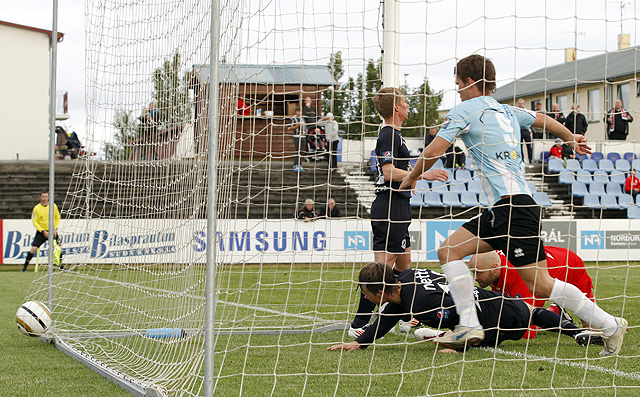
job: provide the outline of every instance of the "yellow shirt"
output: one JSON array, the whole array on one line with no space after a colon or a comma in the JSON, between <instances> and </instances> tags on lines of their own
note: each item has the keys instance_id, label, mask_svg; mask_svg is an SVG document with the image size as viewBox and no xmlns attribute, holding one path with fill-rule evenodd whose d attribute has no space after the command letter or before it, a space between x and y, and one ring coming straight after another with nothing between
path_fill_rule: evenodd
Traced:
<instances>
[{"instance_id":1,"label":"yellow shirt","mask_svg":"<svg viewBox=\"0 0 640 397\"><path fill-rule=\"evenodd\" d=\"M48 230L49 224L49 210L48 206L44 206L39 203L34 208L32 214L32 221L36 229L40 232ZM58 208L56 204L54 204L54 229L57 229L59 227L60 219L60 214Z\"/></svg>"}]
</instances>

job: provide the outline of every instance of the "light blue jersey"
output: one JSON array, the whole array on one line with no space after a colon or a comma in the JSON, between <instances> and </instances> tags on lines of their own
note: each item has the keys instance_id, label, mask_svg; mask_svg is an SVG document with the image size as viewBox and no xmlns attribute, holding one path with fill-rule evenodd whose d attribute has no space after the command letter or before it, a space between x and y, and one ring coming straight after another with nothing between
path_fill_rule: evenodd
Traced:
<instances>
[{"instance_id":1,"label":"light blue jersey","mask_svg":"<svg viewBox=\"0 0 640 397\"><path fill-rule=\"evenodd\" d=\"M530 129L537 115L531 111L501 104L489 96L480 96L463 102L450 110L437 136L451 142L458 136L462 139L473 157L489 203L493 204L503 196L521 194L531 195L525 177L525 167L522 157L520 143L521 137L520 128Z\"/></svg>"}]
</instances>

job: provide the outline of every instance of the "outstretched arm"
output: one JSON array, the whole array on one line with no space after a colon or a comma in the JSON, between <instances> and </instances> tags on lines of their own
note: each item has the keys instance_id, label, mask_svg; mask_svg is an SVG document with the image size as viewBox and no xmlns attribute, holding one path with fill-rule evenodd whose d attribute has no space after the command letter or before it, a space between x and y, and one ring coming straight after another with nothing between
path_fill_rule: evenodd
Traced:
<instances>
[{"instance_id":1,"label":"outstretched arm","mask_svg":"<svg viewBox=\"0 0 640 397\"><path fill-rule=\"evenodd\" d=\"M420 157L419 157L415 167L409 174L405 176L399 189L404 189L410 187L419 179L427 179L430 177L439 174L433 174L427 175L427 172L440 157L444 154L446 150L451 144L446 140L440 137L436 136L432 142L425 149ZM442 180L440 176L434 179Z\"/></svg>"},{"instance_id":2,"label":"outstretched arm","mask_svg":"<svg viewBox=\"0 0 640 397\"><path fill-rule=\"evenodd\" d=\"M583 135L570 133L571 131L554 119L541 113L536 113L536 119L532 125L535 127L541 127L562 139L566 142L573 148L575 152L582 155L591 153L591 148L587 144L587 140Z\"/></svg>"}]
</instances>

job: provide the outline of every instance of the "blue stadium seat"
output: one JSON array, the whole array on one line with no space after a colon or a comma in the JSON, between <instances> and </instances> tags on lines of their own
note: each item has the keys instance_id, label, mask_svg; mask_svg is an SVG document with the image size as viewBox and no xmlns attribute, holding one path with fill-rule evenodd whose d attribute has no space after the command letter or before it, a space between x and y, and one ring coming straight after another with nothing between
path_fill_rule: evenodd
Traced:
<instances>
[{"instance_id":1,"label":"blue stadium seat","mask_svg":"<svg viewBox=\"0 0 640 397\"><path fill-rule=\"evenodd\" d=\"M617 196L613 195L606 194L601 197L601 206L605 208L606 209L621 209L621 208L618 204L617 200Z\"/></svg>"},{"instance_id":2,"label":"blue stadium seat","mask_svg":"<svg viewBox=\"0 0 640 397\"><path fill-rule=\"evenodd\" d=\"M449 190L448 185L448 183L436 180L435 180L431 182L431 190L438 193L438 194L442 194L448 191Z\"/></svg>"},{"instance_id":3,"label":"blue stadium seat","mask_svg":"<svg viewBox=\"0 0 640 397\"><path fill-rule=\"evenodd\" d=\"M470 171L465 169L455 170L455 180L458 181L466 182L470 181L472 177Z\"/></svg>"},{"instance_id":4,"label":"blue stadium seat","mask_svg":"<svg viewBox=\"0 0 640 397\"><path fill-rule=\"evenodd\" d=\"M598 183L593 182L589 186L589 193L593 195L602 196L605 192L605 185Z\"/></svg>"},{"instance_id":5,"label":"blue stadium seat","mask_svg":"<svg viewBox=\"0 0 640 397\"><path fill-rule=\"evenodd\" d=\"M537 191L537 189L534 183L532 182L527 182L527 184L529 188L532 193Z\"/></svg>"},{"instance_id":6,"label":"blue stadium seat","mask_svg":"<svg viewBox=\"0 0 640 397\"><path fill-rule=\"evenodd\" d=\"M586 185L583 183L578 182L574 182L571 186L572 195L582 197L586 196L588 193Z\"/></svg>"},{"instance_id":7,"label":"blue stadium seat","mask_svg":"<svg viewBox=\"0 0 640 397\"><path fill-rule=\"evenodd\" d=\"M465 183L460 181L454 180L449 186L449 190L452 192L456 193L460 193L467 192L467 189Z\"/></svg>"},{"instance_id":8,"label":"blue stadium seat","mask_svg":"<svg viewBox=\"0 0 640 397\"><path fill-rule=\"evenodd\" d=\"M466 207L475 207L479 205L478 199L476 194L471 192L465 192L461 194L460 199L461 204Z\"/></svg>"},{"instance_id":9,"label":"blue stadium seat","mask_svg":"<svg viewBox=\"0 0 640 397\"><path fill-rule=\"evenodd\" d=\"M567 170L563 170L559 175L558 179L559 183L566 184L572 184L575 182L575 178L573 173L572 172Z\"/></svg>"},{"instance_id":10,"label":"blue stadium seat","mask_svg":"<svg viewBox=\"0 0 640 397\"><path fill-rule=\"evenodd\" d=\"M587 184L593 182L592 177L590 172L583 170L578 170L576 174L576 181L581 182Z\"/></svg>"},{"instance_id":11,"label":"blue stadium seat","mask_svg":"<svg viewBox=\"0 0 640 397\"><path fill-rule=\"evenodd\" d=\"M627 160L623 159L620 159L615 162L615 169L624 172L628 172L631 168L630 164Z\"/></svg>"},{"instance_id":12,"label":"blue stadium seat","mask_svg":"<svg viewBox=\"0 0 640 397\"><path fill-rule=\"evenodd\" d=\"M468 192L479 194L483 191L482 184L480 180L476 178L474 178L468 182L468 184L467 188Z\"/></svg>"},{"instance_id":13,"label":"blue stadium seat","mask_svg":"<svg viewBox=\"0 0 640 397\"><path fill-rule=\"evenodd\" d=\"M534 192L532 197L536 202L539 205L545 207L550 207L553 205L552 204L549 199L548 194L544 192Z\"/></svg>"},{"instance_id":14,"label":"blue stadium seat","mask_svg":"<svg viewBox=\"0 0 640 397\"><path fill-rule=\"evenodd\" d=\"M607 159L615 163L617 160L621 159L621 155L617 152L611 152L607 154Z\"/></svg>"},{"instance_id":15,"label":"blue stadium seat","mask_svg":"<svg viewBox=\"0 0 640 397\"><path fill-rule=\"evenodd\" d=\"M629 194L624 193L618 197L618 204L624 209L626 209L634 205L634 201L633 196Z\"/></svg>"},{"instance_id":16,"label":"blue stadium seat","mask_svg":"<svg viewBox=\"0 0 640 397\"><path fill-rule=\"evenodd\" d=\"M607 159L602 159L599 163L599 168L604 171L609 173L613 171L614 171L614 166L612 161Z\"/></svg>"},{"instance_id":17,"label":"blue stadium seat","mask_svg":"<svg viewBox=\"0 0 640 397\"><path fill-rule=\"evenodd\" d=\"M549 153L548 151L542 151L540 154L540 161L543 163L547 161L548 161Z\"/></svg>"},{"instance_id":18,"label":"blue stadium seat","mask_svg":"<svg viewBox=\"0 0 640 397\"><path fill-rule=\"evenodd\" d=\"M591 194L588 194L583 197L583 205L592 209L601 208L601 206L599 196Z\"/></svg>"},{"instance_id":19,"label":"blue stadium seat","mask_svg":"<svg viewBox=\"0 0 640 397\"><path fill-rule=\"evenodd\" d=\"M423 196L424 195L420 192L416 191L416 194L412 193L410 200L410 205L412 206L416 206L420 207L424 205Z\"/></svg>"},{"instance_id":20,"label":"blue stadium seat","mask_svg":"<svg viewBox=\"0 0 640 397\"><path fill-rule=\"evenodd\" d=\"M548 162L548 172L557 173L565 169L564 166L563 161L557 158L550 158Z\"/></svg>"},{"instance_id":21,"label":"blue stadium seat","mask_svg":"<svg viewBox=\"0 0 640 397\"><path fill-rule=\"evenodd\" d=\"M566 159L566 164L565 169L570 170L574 172L578 172L577 171L582 169L579 161L575 159Z\"/></svg>"},{"instance_id":22,"label":"blue stadium seat","mask_svg":"<svg viewBox=\"0 0 640 397\"><path fill-rule=\"evenodd\" d=\"M636 205L632 205L634 206L630 206L627 210L627 217L630 219L640 219L640 206Z\"/></svg>"},{"instance_id":23,"label":"blue stadium seat","mask_svg":"<svg viewBox=\"0 0 640 397\"><path fill-rule=\"evenodd\" d=\"M621 171L617 170L615 170L611 172L610 181L613 182L617 183L624 184L626 178L625 174Z\"/></svg>"},{"instance_id":24,"label":"blue stadium seat","mask_svg":"<svg viewBox=\"0 0 640 397\"><path fill-rule=\"evenodd\" d=\"M627 160L630 164L634 159L635 161L637 158L636 154L632 152L628 152L624 153L622 158Z\"/></svg>"},{"instance_id":25,"label":"blue stadium seat","mask_svg":"<svg viewBox=\"0 0 640 397\"><path fill-rule=\"evenodd\" d=\"M423 180L419 180L417 181L416 182L416 186L415 188L416 192L421 192L419 193L423 194L431 189L429 181Z\"/></svg>"},{"instance_id":26,"label":"blue stadium seat","mask_svg":"<svg viewBox=\"0 0 640 397\"><path fill-rule=\"evenodd\" d=\"M584 170L592 173L599 169L598 168L597 164L594 160L590 159L584 159L582 162L582 169Z\"/></svg>"},{"instance_id":27,"label":"blue stadium seat","mask_svg":"<svg viewBox=\"0 0 640 397\"><path fill-rule=\"evenodd\" d=\"M635 197L636 204L640 205L640 195L636 195L636 199Z\"/></svg>"},{"instance_id":28,"label":"blue stadium seat","mask_svg":"<svg viewBox=\"0 0 640 397\"><path fill-rule=\"evenodd\" d=\"M586 159L588 159L588 155L584 154L585 155L581 154L577 154L577 152L575 155L577 160L579 160L581 162L585 160Z\"/></svg>"},{"instance_id":29,"label":"blue stadium seat","mask_svg":"<svg viewBox=\"0 0 640 397\"><path fill-rule=\"evenodd\" d=\"M605 171L601 170L597 170L593 172L593 180L594 182L603 183L608 183L609 179L608 175Z\"/></svg>"},{"instance_id":30,"label":"blue stadium seat","mask_svg":"<svg viewBox=\"0 0 640 397\"><path fill-rule=\"evenodd\" d=\"M370 164L371 164L370 168L372 172L376 172L377 170L377 158L375 155L375 150L373 150L371 151L370 160Z\"/></svg>"},{"instance_id":31,"label":"blue stadium seat","mask_svg":"<svg viewBox=\"0 0 640 397\"><path fill-rule=\"evenodd\" d=\"M409 164L410 164L412 168L415 168L415 166L417 162L418 159L416 158L413 158L409 159Z\"/></svg>"},{"instance_id":32,"label":"blue stadium seat","mask_svg":"<svg viewBox=\"0 0 640 397\"><path fill-rule=\"evenodd\" d=\"M449 168L445 168L446 173L447 171L448 177L447 182L450 183L452 183L454 180L454 175L453 170Z\"/></svg>"},{"instance_id":33,"label":"blue stadium seat","mask_svg":"<svg viewBox=\"0 0 640 397\"><path fill-rule=\"evenodd\" d=\"M424 204L425 204L430 207L442 207L442 203L440 194L436 192L432 191L430 191L425 193L423 198Z\"/></svg>"},{"instance_id":34,"label":"blue stadium seat","mask_svg":"<svg viewBox=\"0 0 640 397\"><path fill-rule=\"evenodd\" d=\"M442 159L438 158L432 167L432 169L444 169L444 164L442 160Z\"/></svg>"},{"instance_id":35,"label":"blue stadium seat","mask_svg":"<svg viewBox=\"0 0 640 397\"><path fill-rule=\"evenodd\" d=\"M462 205L460 201L459 196L457 193L445 192L442 196L442 204L446 207L461 207Z\"/></svg>"},{"instance_id":36,"label":"blue stadium seat","mask_svg":"<svg viewBox=\"0 0 640 397\"><path fill-rule=\"evenodd\" d=\"M636 159L632 161L632 168L637 171L640 171L640 160Z\"/></svg>"},{"instance_id":37,"label":"blue stadium seat","mask_svg":"<svg viewBox=\"0 0 640 397\"><path fill-rule=\"evenodd\" d=\"M623 194L621 186L619 183L611 182L607 184L606 183L605 189L606 193L612 195L619 196Z\"/></svg>"},{"instance_id":38,"label":"blue stadium seat","mask_svg":"<svg viewBox=\"0 0 640 397\"><path fill-rule=\"evenodd\" d=\"M595 161L597 162L595 163L599 163L604 157L603 153L599 152L593 152L591 155L591 159Z\"/></svg>"}]
</instances>

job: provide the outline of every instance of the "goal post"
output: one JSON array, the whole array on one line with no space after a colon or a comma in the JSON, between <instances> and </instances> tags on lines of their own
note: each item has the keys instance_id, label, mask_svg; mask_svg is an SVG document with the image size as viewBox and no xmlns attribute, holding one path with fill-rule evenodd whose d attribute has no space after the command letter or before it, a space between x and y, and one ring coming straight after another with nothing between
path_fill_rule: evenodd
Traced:
<instances>
[{"instance_id":1,"label":"goal post","mask_svg":"<svg viewBox=\"0 0 640 397\"><path fill-rule=\"evenodd\" d=\"M617 48L611 20L634 32L638 23L636 16L619 17L610 4L558 4L555 9L520 3L386 0L382 2L338 1L176 0L123 2L108 0L86 4L86 149L99 155L77 159L68 191L57 190L64 271L49 267L50 277L38 272L27 299L49 301L54 325L44 338L135 395L182 396L293 394L345 395L358 394L401 395L636 393L638 386L637 327L640 202L623 194L625 179L638 163L640 130L630 119L639 107L637 47ZM413 165L431 134L447 123L447 111L461 102L453 76L456 62L473 52L491 58L498 72L494 99L510 106L522 98L527 109L570 118L572 103L580 107L596 157L553 161L544 157L556 142L543 130L534 132L531 157L512 130L513 150L505 155L526 158L526 178L534 199L542 205L541 236L545 244L572 250L585 262L597 303L608 312L628 319L631 328L619 357L599 358L600 346L580 346L569 336L543 331L531 339L510 340L496 346L443 355L435 345L396 328L362 351L326 351L329 346L353 341L348 332L362 294L357 282L361 267L374 260L371 212L379 163L386 155L374 155L382 121L375 108L374 96L384 85L400 87L409 105L401 136ZM491 205L483 184L484 170L459 137L435 167L446 169L448 182L419 180L411 197L411 268L441 271L437 249L452 232ZM5 263L22 260L31 223L5 220ZM627 140L612 140L607 114L620 99L628 131ZM457 316L454 306L433 308L444 320ZM564 47L575 49L576 58L564 60Z\"/></svg>"}]
</instances>

